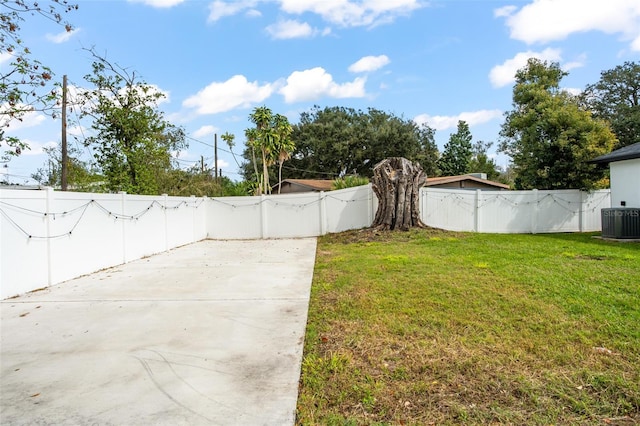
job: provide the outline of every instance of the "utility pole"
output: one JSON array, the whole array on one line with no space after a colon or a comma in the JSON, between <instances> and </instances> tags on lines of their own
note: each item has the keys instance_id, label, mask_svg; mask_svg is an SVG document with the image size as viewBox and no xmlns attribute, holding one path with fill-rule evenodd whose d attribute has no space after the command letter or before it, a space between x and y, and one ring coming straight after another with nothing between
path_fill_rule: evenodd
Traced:
<instances>
[{"instance_id":1,"label":"utility pole","mask_svg":"<svg viewBox=\"0 0 640 426\"><path fill-rule=\"evenodd\" d=\"M62 100L62 120L61 149L61 191L67 191L68 185L68 162L67 139L67 121L66 117L67 101L67 77L65 74L63 77Z\"/></svg>"},{"instance_id":2,"label":"utility pole","mask_svg":"<svg viewBox=\"0 0 640 426\"><path fill-rule=\"evenodd\" d=\"M214 136L214 159L215 177L217 181L218 175L218 159L217 140L217 133L215 133Z\"/></svg>"},{"instance_id":3,"label":"utility pole","mask_svg":"<svg viewBox=\"0 0 640 426\"><path fill-rule=\"evenodd\" d=\"M203 174L205 170L204 165L204 156L201 155L201 171Z\"/></svg>"}]
</instances>

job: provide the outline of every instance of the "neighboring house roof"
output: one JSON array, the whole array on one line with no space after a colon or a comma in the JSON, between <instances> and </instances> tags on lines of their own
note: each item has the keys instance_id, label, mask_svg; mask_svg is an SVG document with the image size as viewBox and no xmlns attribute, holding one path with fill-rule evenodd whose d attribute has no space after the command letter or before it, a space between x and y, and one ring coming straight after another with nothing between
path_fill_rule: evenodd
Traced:
<instances>
[{"instance_id":1,"label":"neighboring house roof","mask_svg":"<svg viewBox=\"0 0 640 426\"><path fill-rule=\"evenodd\" d=\"M600 164L626 160L640 158L640 142L632 144L611 152L611 153L600 156L594 159L589 161L589 163L598 163Z\"/></svg>"},{"instance_id":2,"label":"neighboring house roof","mask_svg":"<svg viewBox=\"0 0 640 426\"><path fill-rule=\"evenodd\" d=\"M439 177L427 178L426 186L436 186L459 182L468 181L479 183L484 185L491 186L501 189L511 189L508 185L493 181L476 177L471 175L460 175L458 176L447 176Z\"/></svg>"},{"instance_id":3,"label":"neighboring house roof","mask_svg":"<svg viewBox=\"0 0 640 426\"><path fill-rule=\"evenodd\" d=\"M301 179L286 179L282 181L282 186L290 185L304 188L310 191L329 191L332 189L333 181L331 180L302 179ZM274 189L278 187L278 185L275 185Z\"/></svg>"}]
</instances>

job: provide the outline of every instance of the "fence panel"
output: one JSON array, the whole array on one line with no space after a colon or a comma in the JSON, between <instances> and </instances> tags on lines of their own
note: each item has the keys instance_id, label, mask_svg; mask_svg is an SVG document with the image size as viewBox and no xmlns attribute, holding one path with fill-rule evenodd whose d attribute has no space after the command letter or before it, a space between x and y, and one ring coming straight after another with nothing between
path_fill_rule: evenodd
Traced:
<instances>
[{"instance_id":1,"label":"fence panel","mask_svg":"<svg viewBox=\"0 0 640 426\"><path fill-rule=\"evenodd\" d=\"M47 286L49 282L50 241L47 237L49 233L49 217L44 214L47 210L47 191L39 191L0 190L0 299Z\"/></svg>"},{"instance_id":2,"label":"fence panel","mask_svg":"<svg viewBox=\"0 0 640 426\"><path fill-rule=\"evenodd\" d=\"M477 231L491 233L527 233L534 232L536 215L535 210L537 205L536 201L537 197L536 192L532 191L480 191L481 200L478 205L480 221Z\"/></svg>"},{"instance_id":3,"label":"fence panel","mask_svg":"<svg viewBox=\"0 0 640 426\"><path fill-rule=\"evenodd\" d=\"M99 194L64 192L51 192L51 231L49 243L51 247L50 258L50 284L57 283L113 265L123 263L124 238L122 224L117 221L115 214L109 215L110 211L116 213L120 212L121 196L112 194Z\"/></svg>"},{"instance_id":4,"label":"fence panel","mask_svg":"<svg viewBox=\"0 0 640 426\"><path fill-rule=\"evenodd\" d=\"M370 185L357 187L324 193L325 210L326 224L325 233L335 233L353 229L357 229L367 227L372 224L375 212L373 202L376 197L374 195Z\"/></svg>"},{"instance_id":5,"label":"fence panel","mask_svg":"<svg viewBox=\"0 0 640 426\"><path fill-rule=\"evenodd\" d=\"M427 226L455 231L475 231L475 199L476 195L475 191L428 188L422 188L420 194L423 199L421 212L421 219Z\"/></svg>"},{"instance_id":6,"label":"fence panel","mask_svg":"<svg viewBox=\"0 0 640 426\"><path fill-rule=\"evenodd\" d=\"M611 191L607 189L605 190L600 190L587 193L583 193L582 216L582 225L580 231L583 232L588 232L601 231L602 227L601 218L601 208L609 208L612 206Z\"/></svg>"},{"instance_id":7,"label":"fence panel","mask_svg":"<svg viewBox=\"0 0 640 426\"><path fill-rule=\"evenodd\" d=\"M292 194L272 195L265 198L265 220L263 223L263 238L277 238L308 237L322 235L321 211L323 207L324 200L321 193L301 193L299 194Z\"/></svg>"},{"instance_id":8,"label":"fence panel","mask_svg":"<svg viewBox=\"0 0 640 426\"><path fill-rule=\"evenodd\" d=\"M211 198L206 201L206 210L207 214L206 221L207 237L214 239L257 239L262 238L262 209L264 197L254 197L247 196L243 197L231 197Z\"/></svg>"},{"instance_id":9,"label":"fence panel","mask_svg":"<svg viewBox=\"0 0 640 426\"><path fill-rule=\"evenodd\" d=\"M582 193L578 190L559 190L557 191L538 191L538 205L536 210L538 215L536 232L545 233L570 232L576 232L580 230L581 201Z\"/></svg>"}]
</instances>

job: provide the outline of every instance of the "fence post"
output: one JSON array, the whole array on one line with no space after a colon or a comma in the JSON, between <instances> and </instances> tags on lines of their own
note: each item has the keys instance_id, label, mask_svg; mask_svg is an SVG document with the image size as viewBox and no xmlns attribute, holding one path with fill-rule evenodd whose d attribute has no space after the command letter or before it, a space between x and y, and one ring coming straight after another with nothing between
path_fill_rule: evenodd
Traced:
<instances>
[{"instance_id":1,"label":"fence post","mask_svg":"<svg viewBox=\"0 0 640 426\"><path fill-rule=\"evenodd\" d=\"M266 240L267 236L267 220L266 201L266 197L263 193L260 196L260 214L261 234L261 238Z\"/></svg>"},{"instance_id":2,"label":"fence post","mask_svg":"<svg viewBox=\"0 0 640 426\"><path fill-rule=\"evenodd\" d=\"M122 264L127 263L127 252L126 248L127 244L126 231L126 221L124 220L124 216L126 212L126 197L127 193L124 191L120 191L119 193L121 197L121 212L120 210L122 225Z\"/></svg>"},{"instance_id":3,"label":"fence post","mask_svg":"<svg viewBox=\"0 0 640 426\"><path fill-rule=\"evenodd\" d=\"M45 203L46 235L47 261L47 280L48 286L53 285L52 275L53 277L52 268L52 250L51 243L52 245L51 230L51 221L52 205L54 194L54 189L51 187L47 187L45 195Z\"/></svg>"},{"instance_id":4,"label":"fence post","mask_svg":"<svg viewBox=\"0 0 640 426\"><path fill-rule=\"evenodd\" d=\"M420 205L420 218L423 223L426 224L426 220L427 198L426 187L422 187L419 189Z\"/></svg>"},{"instance_id":5,"label":"fence post","mask_svg":"<svg viewBox=\"0 0 640 426\"><path fill-rule=\"evenodd\" d=\"M474 232L480 232L479 228L480 226L480 222L479 218L480 212L480 204L481 190L477 188L475 195L474 217Z\"/></svg>"},{"instance_id":6,"label":"fence post","mask_svg":"<svg viewBox=\"0 0 640 426\"><path fill-rule=\"evenodd\" d=\"M533 204L531 224L531 231L532 235L537 233L537 229L539 210L539 199L538 190L533 188L532 192L533 200Z\"/></svg>"},{"instance_id":7,"label":"fence post","mask_svg":"<svg viewBox=\"0 0 640 426\"><path fill-rule=\"evenodd\" d=\"M200 216L200 221L201 229L200 227L201 234L204 238L202 239L206 239L210 238L209 231L209 217L211 209L210 206L211 205L210 200L207 196L202 196L202 202L203 212Z\"/></svg>"},{"instance_id":8,"label":"fence post","mask_svg":"<svg viewBox=\"0 0 640 426\"><path fill-rule=\"evenodd\" d=\"M169 246L168 225L168 194L160 194L163 198L164 228L165 250L165 251L169 251Z\"/></svg>"},{"instance_id":9,"label":"fence post","mask_svg":"<svg viewBox=\"0 0 640 426\"><path fill-rule=\"evenodd\" d=\"M367 226L371 226L373 222L375 213L374 210L374 194L371 183L369 183L368 186L368 195L369 199L368 206L368 222Z\"/></svg>"},{"instance_id":10,"label":"fence post","mask_svg":"<svg viewBox=\"0 0 640 426\"><path fill-rule=\"evenodd\" d=\"M584 206L585 200L584 195L584 191L580 190L579 193L580 194L579 201L579 232L584 232L584 224L585 220L584 216L585 212Z\"/></svg>"},{"instance_id":11,"label":"fence post","mask_svg":"<svg viewBox=\"0 0 640 426\"><path fill-rule=\"evenodd\" d=\"M190 198L191 205L192 211L192 242L196 242L196 199L195 195L191 195Z\"/></svg>"},{"instance_id":12,"label":"fence post","mask_svg":"<svg viewBox=\"0 0 640 426\"><path fill-rule=\"evenodd\" d=\"M320 235L325 235L327 232L327 225L326 220L327 222L326 207L326 199L324 191L319 191L319 209L320 229Z\"/></svg>"}]
</instances>

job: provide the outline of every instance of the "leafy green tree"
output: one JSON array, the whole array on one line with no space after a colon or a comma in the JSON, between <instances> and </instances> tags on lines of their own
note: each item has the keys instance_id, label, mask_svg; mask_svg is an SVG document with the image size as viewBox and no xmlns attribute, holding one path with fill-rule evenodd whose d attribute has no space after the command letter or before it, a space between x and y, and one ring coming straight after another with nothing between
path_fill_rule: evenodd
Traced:
<instances>
[{"instance_id":1,"label":"leafy green tree","mask_svg":"<svg viewBox=\"0 0 640 426\"><path fill-rule=\"evenodd\" d=\"M87 162L80 159L82 152L71 145L68 149L68 170L67 177L69 186L69 190L79 192L101 192L103 177ZM30 176L40 184L53 187L61 187L62 163L62 154L60 145L51 147L44 147L43 150L47 155L48 159L46 163L34 173Z\"/></svg>"},{"instance_id":2,"label":"leafy green tree","mask_svg":"<svg viewBox=\"0 0 640 426\"><path fill-rule=\"evenodd\" d=\"M460 120L457 126L457 133L451 134L447 144L445 144L443 153L438 162L438 166L443 176L453 176L462 175L468 173L471 160L473 155L472 136L470 132L468 124L464 121Z\"/></svg>"},{"instance_id":3,"label":"leafy green tree","mask_svg":"<svg viewBox=\"0 0 640 426\"><path fill-rule=\"evenodd\" d=\"M165 96L152 86L138 79L136 75L94 54L93 73L84 77L96 88L83 94L85 106L82 116L92 118L92 128L96 133L84 141L85 145L93 147L95 161L103 173L108 191L124 191L137 194L157 194L160 190L158 183L159 176L173 168L171 152L180 150L186 147L184 130L166 121L156 102Z\"/></svg>"},{"instance_id":4,"label":"leafy green tree","mask_svg":"<svg viewBox=\"0 0 640 426\"><path fill-rule=\"evenodd\" d=\"M568 74L561 70L557 63L549 63L535 59L529 59L528 64L516 73L516 83L513 89L513 110L508 111L500 133L501 137L500 150L511 157L514 170L516 174L515 185L517 189L570 189L593 189L600 185L606 171L586 162L600 155L610 152L616 141L606 122L592 118L591 113L580 106L576 99L560 89L560 80Z\"/></svg>"},{"instance_id":5,"label":"leafy green tree","mask_svg":"<svg viewBox=\"0 0 640 426\"><path fill-rule=\"evenodd\" d=\"M315 106L312 110L302 113L298 124L293 125L292 139L296 141L296 146L291 156L288 176L292 178L336 178L353 174L365 177L372 177L374 165L386 158L399 156L419 162L428 174L435 174L438 151L434 139L434 130L425 125L419 126L413 122L373 108L364 111L341 107L330 107L322 108ZM249 170L246 166L245 173Z\"/></svg>"},{"instance_id":6,"label":"leafy green tree","mask_svg":"<svg viewBox=\"0 0 640 426\"><path fill-rule=\"evenodd\" d=\"M473 146L472 158L469 163L468 171L471 173L484 173L487 175L487 179L491 180L495 180L499 178L500 172L497 165L493 159L489 158L487 153L493 144L492 142L477 141Z\"/></svg>"},{"instance_id":7,"label":"leafy green tree","mask_svg":"<svg viewBox=\"0 0 640 426\"><path fill-rule=\"evenodd\" d=\"M347 188L361 186L369 184L369 178L351 175L341 178L335 179L332 184L332 190L346 189Z\"/></svg>"},{"instance_id":8,"label":"leafy green tree","mask_svg":"<svg viewBox=\"0 0 640 426\"><path fill-rule=\"evenodd\" d=\"M613 131L619 140L614 149L640 142L640 63L626 62L610 70L603 71L598 82L587 87L581 96L583 100L597 118L601 118L609 122Z\"/></svg>"},{"instance_id":9,"label":"leafy green tree","mask_svg":"<svg viewBox=\"0 0 640 426\"><path fill-rule=\"evenodd\" d=\"M158 182L159 192L174 196L189 196L194 195L200 197L205 196L212 197L229 196L248 195L246 184L242 182L238 183L231 181L227 176L220 176L216 179L214 175L214 170L210 169L202 170L199 166L195 166L187 170L177 169L169 170L159 175Z\"/></svg>"},{"instance_id":10,"label":"leafy green tree","mask_svg":"<svg viewBox=\"0 0 640 426\"><path fill-rule=\"evenodd\" d=\"M59 94L53 87L47 87L51 82L53 75L53 71L36 59L32 59L31 51L20 36L20 24L29 16L37 16L64 26L67 32L73 31L71 25L63 19L63 14L79 8L76 4L72 4L65 0L36 1L14 0L1 0L0 5L0 56L11 56L8 66L3 65L0 71L0 145L8 145L1 158L7 159L12 156L19 155L25 149L29 149L28 144L15 137L5 137L5 129L10 126L12 120L22 120L25 114L34 111L48 112L54 115L55 107ZM48 3L47 7L41 4Z\"/></svg>"}]
</instances>

